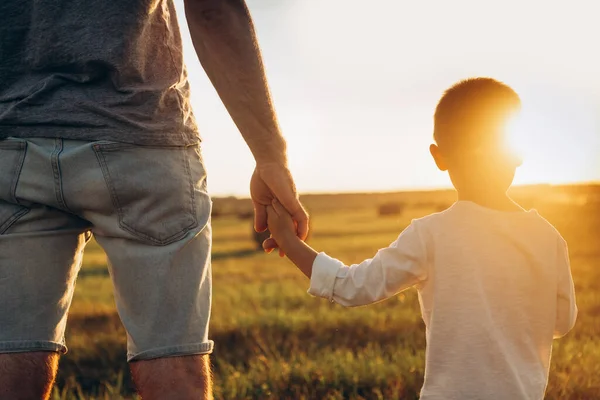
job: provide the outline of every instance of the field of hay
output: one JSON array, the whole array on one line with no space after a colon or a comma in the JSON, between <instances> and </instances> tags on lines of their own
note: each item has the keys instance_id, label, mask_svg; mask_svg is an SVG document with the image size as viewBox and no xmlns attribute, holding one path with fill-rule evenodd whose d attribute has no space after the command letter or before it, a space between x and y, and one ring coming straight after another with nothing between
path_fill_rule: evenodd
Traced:
<instances>
[{"instance_id":1,"label":"field of hay","mask_svg":"<svg viewBox=\"0 0 600 400\"><path fill-rule=\"evenodd\" d=\"M252 234L248 200L215 199L213 264L214 304L210 335L216 346L212 358L215 380L215 398L223 399L416 399L423 379L425 339L415 291L411 289L377 305L348 309L307 295L308 280L285 259L258 252ZM542 187L514 188L514 197L528 208L533 207L554 224L568 241L580 313L575 329L563 339L555 341L546 399L600 399L600 199L600 186ZM54 399L110 399L135 398L125 359L125 334L115 310L105 256L93 240L87 249L71 310L66 338L70 351L61 360ZM312 216L311 245L349 263L361 261L393 241L410 220L447 207L455 199L452 191L439 192L324 195L303 196L303 201Z\"/></svg>"}]
</instances>

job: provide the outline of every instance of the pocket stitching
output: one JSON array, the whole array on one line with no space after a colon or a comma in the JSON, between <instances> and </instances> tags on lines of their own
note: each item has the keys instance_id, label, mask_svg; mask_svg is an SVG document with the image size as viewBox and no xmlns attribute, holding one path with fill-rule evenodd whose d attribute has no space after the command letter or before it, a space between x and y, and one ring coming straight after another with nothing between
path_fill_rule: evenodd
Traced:
<instances>
[{"instance_id":1,"label":"pocket stitching","mask_svg":"<svg viewBox=\"0 0 600 400\"><path fill-rule=\"evenodd\" d=\"M16 198L16 188L18 183L18 179L22 170L26 153L27 143L22 141L13 142L11 141L0 141L0 149L11 150L21 150L16 160L16 165L10 179L10 187L8 193L8 199L21 209L17 211L6 220L0 227L0 234L4 234L16 221L29 212L29 209L21 205Z\"/></svg>"},{"instance_id":2,"label":"pocket stitching","mask_svg":"<svg viewBox=\"0 0 600 400\"><path fill-rule=\"evenodd\" d=\"M15 222L30 211L30 210L24 207L22 207L22 209L18 211L9 218L4 224L0 225L0 235L4 234Z\"/></svg>"},{"instance_id":3,"label":"pocket stitching","mask_svg":"<svg viewBox=\"0 0 600 400\"><path fill-rule=\"evenodd\" d=\"M194 228L198 225L198 222L196 206L194 185L191 171L188 152L187 148L182 151L183 157L184 168L186 172L190 193L190 201L189 208L191 212L192 218L192 222L188 228L185 229L188 231Z\"/></svg>"},{"instance_id":4,"label":"pocket stitching","mask_svg":"<svg viewBox=\"0 0 600 400\"><path fill-rule=\"evenodd\" d=\"M0 139L0 149L22 149L24 148L26 144L25 142L17 141L18 142L12 141L7 141Z\"/></svg>"},{"instance_id":5,"label":"pocket stitching","mask_svg":"<svg viewBox=\"0 0 600 400\"><path fill-rule=\"evenodd\" d=\"M16 160L16 165L13 172L10 182L10 188L8 194L9 200L16 204L19 204L16 198L16 188L18 183L18 179L22 170L23 165L26 152L27 142L13 142L12 144L9 142L3 144L0 148L10 150L21 150Z\"/></svg>"},{"instance_id":6,"label":"pocket stitching","mask_svg":"<svg viewBox=\"0 0 600 400\"><path fill-rule=\"evenodd\" d=\"M184 164L184 169L187 176L191 191L190 202L191 219L191 223L181 228L180 231L161 240L148 235L137 230L124 222L124 214L114 185L110 184L112 180L103 151L108 151L117 150L128 147L134 147L136 146L117 143L110 143L105 145L97 144L93 145L95 153L102 170L105 182L111 194L111 200L117 212L119 225L122 229L138 237L160 245L167 245L176 241L184 237L191 229L195 228L198 224L195 207L195 195L187 153L185 153Z\"/></svg>"}]
</instances>

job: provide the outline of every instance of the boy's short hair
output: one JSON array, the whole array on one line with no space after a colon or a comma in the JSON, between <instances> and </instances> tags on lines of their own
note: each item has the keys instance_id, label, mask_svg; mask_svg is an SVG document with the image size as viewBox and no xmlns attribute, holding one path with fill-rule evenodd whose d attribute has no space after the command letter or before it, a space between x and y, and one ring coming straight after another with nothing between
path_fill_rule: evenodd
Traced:
<instances>
[{"instance_id":1,"label":"boy's short hair","mask_svg":"<svg viewBox=\"0 0 600 400\"><path fill-rule=\"evenodd\" d=\"M436 108L434 118L434 139L440 148L448 150L463 150L471 147L493 142L500 138L502 128L507 119L520 109L521 103L519 96L512 88L505 84L491 78L479 77L462 80L445 91Z\"/></svg>"}]
</instances>

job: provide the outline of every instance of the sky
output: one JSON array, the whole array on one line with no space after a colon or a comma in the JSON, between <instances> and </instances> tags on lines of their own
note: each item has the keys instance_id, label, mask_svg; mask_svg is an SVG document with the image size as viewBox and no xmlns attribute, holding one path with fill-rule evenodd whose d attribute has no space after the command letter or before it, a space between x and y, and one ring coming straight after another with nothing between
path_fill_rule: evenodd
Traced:
<instances>
[{"instance_id":1,"label":"sky","mask_svg":"<svg viewBox=\"0 0 600 400\"><path fill-rule=\"evenodd\" d=\"M255 25L275 106L283 133L288 143L289 165L300 193L384 191L450 187L450 179L435 167L427 149L432 140L434 109L443 91L461 79L477 76L494 77L512 86L523 99L522 131L515 141L526 158L516 175L515 184L600 181L600 54L597 50L600 26L596 21L600 6L595 0L565 2L548 0L456 1L348 0L246 0ZM203 155L207 164L209 192L214 195L248 196L254 160L197 60L185 21L182 0L175 0L181 27L194 111L203 141Z\"/></svg>"}]
</instances>

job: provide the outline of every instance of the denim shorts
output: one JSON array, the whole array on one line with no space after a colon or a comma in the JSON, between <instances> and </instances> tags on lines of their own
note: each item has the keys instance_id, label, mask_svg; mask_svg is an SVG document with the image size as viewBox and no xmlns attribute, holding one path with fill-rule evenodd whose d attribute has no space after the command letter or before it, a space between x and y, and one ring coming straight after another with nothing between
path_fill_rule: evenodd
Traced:
<instances>
[{"instance_id":1,"label":"denim shorts","mask_svg":"<svg viewBox=\"0 0 600 400\"><path fill-rule=\"evenodd\" d=\"M210 261L211 235L210 217L212 204L206 188L206 174L199 145L184 147L154 147L104 141L83 141L39 138L25 139L0 139L0 353L40 351L66 352L64 333L75 284L85 246L92 234L107 255L118 313L127 332L127 361L183 355L212 353L213 343L208 337L212 290L211 265Z\"/></svg>"}]
</instances>

